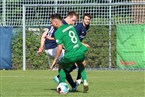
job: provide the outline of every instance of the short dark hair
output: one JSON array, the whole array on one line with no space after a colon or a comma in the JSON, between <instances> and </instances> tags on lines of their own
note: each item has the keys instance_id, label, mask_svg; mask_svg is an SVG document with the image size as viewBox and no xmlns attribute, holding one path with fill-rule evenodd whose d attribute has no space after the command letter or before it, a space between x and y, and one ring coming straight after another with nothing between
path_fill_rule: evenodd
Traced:
<instances>
[{"instance_id":1,"label":"short dark hair","mask_svg":"<svg viewBox=\"0 0 145 97\"><path fill-rule=\"evenodd\" d=\"M62 18L60 14L56 13L54 14L52 14L50 18L53 19L57 19L62 20Z\"/></svg>"},{"instance_id":2,"label":"short dark hair","mask_svg":"<svg viewBox=\"0 0 145 97\"><path fill-rule=\"evenodd\" d=\"M84 13L83 18L83 20L85 16L89 17L91 20L91 15L88 13Z\"/></svg>"},{"instance_id":3,"label":"short dark hair","mask_svg":"<svg viewBox=\"0 0 145 97\"><path fill-rule=\"evenodd\" d=\"M78 19L78 14L74 11L70 11L70 13L69 11L66 17L71 16L69 17L76 16Z\"/></svg>"}]
</instances>

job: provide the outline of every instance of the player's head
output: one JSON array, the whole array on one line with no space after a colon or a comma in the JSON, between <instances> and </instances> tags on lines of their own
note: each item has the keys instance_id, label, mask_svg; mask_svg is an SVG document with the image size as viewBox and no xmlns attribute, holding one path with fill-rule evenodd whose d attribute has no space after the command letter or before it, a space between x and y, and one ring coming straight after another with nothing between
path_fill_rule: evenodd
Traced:
<instances>
[{"instance_id":1,"label":"player's head","mask_svg":"<svg viewBox=\"0 0 145 97\"><path fill-rule=\"evenodd\" d=\"M91 16L89 13L85 13L83 16L83 24L85 25L89 25L90 24Z\"/></svg>"},{"instance_id":2,"label":"player's head","mask_svg":"<svg viewBox=\"0 0 145 97\"><path fill-rule=\"evenodd\" d=\"M56 28L57 28L62 25L62 16L61 18L60 14L56 13L54 14L52 14L50 18L50 20L52 24L53 27Z\"/></svg>"},{"instance_id":3,"label":"player's head","mask_svg":"<svg viewBox=\"0 0 145 97\"><path fill-rule=\"evenodd\" d=\"M65 19L64 19L68 24L73 25L74 25L78 18L78 14L74 11L72 11L68 12L68 13Z\"/></svg>"}]
</instances>

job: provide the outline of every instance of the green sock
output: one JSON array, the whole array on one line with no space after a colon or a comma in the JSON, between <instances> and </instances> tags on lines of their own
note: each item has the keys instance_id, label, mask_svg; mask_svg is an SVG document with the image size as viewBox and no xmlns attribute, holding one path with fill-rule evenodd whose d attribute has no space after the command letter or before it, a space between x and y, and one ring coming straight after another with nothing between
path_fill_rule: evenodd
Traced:
<instances>
[{"instance_id":1,"label":"green sock","mask_svg":"<svg viewBox=\"0 0 145 97\"><path fill-rule=\"evenodd\" d=\"M84 70L86 69L82 70L81 74L82 80L86 80L87 79L86 74L86 70Z\"/></svg>"},{"instance_id":2,"label":"green sock","mask_svg":"<svg viewBox=\"0 0 145 97\"><path fill-rule=\"evenodd\" d=\"M86 80L87 76L86 78L86 71L84 67L79 67L78 73L80 73L82 78L82 80Z\"/></svg>"},{"instance_id":3,"label":"green sock","mask_svg":"<svg viewBox=\"0 0 145 97\"><path fill-rule=\"evenodd\" d=\"M60 82L65 82L66 76L65 72L62 68L59 72L59 76L61 76L59 78Z\"/></svg>"}]
</instances>

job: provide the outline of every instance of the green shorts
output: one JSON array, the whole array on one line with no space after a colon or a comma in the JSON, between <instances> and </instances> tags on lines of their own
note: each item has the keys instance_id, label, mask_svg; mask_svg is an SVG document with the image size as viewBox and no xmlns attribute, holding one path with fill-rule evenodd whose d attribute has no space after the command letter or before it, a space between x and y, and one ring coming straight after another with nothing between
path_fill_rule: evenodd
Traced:
<instances>
[{"instance_id":1,"label":"green shorts","mask_svg":"<svg viewBox=\"0 0 145 97\"><path fill-rule=\"evenodd\" d=\"M68 57L64 56L61 61L60 64L60 66L61 68L66 70L69 71L74 64L77 63L78 66L82 66L83 65L82 62L83 62L85 58L85 54L80 54L82 55L74 56L70 56Z\"/></svg>"}]
</instances>

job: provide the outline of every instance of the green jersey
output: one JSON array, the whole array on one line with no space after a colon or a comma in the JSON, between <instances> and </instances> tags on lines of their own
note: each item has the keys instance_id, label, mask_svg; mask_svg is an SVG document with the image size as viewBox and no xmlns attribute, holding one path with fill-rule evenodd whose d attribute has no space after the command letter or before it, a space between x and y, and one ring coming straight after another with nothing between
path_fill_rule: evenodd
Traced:
<instances>
[{"instance_id":1,"label":"green jersey","mask_svg":"<svg viewBox=\"0 0 145 97\"><path fill-rule=\"evenodd\" d=\"M56 40L57 44L62 44L65 50L65 56L69 57L70 56L77 56L81 54L84 54L87 50L87 48L83 45L82 44L79 39L76 31L74 27L70 25L66 25L64 24L58 28L54 35L54 36Z\"/></svg>"}]
</instances>

